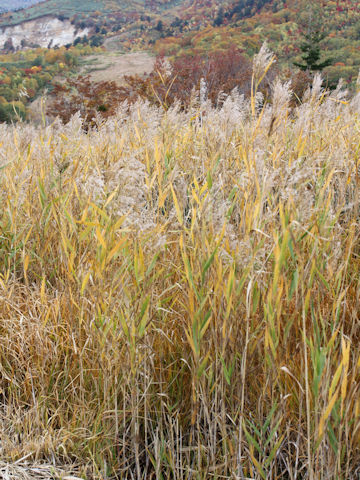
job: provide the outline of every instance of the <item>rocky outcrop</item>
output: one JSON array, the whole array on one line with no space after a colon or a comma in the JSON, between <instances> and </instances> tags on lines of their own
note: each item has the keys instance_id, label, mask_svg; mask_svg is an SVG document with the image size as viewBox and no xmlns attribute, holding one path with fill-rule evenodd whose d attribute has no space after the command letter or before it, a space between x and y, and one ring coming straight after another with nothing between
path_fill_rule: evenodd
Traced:
<instances>
[{"instance_id":1,"label":"rocky outcrop","mask_svg":"<svg viewBox=\"0 0 360 480\"><path fill-rule=\"evenodd\" d=\"M49 46L62 46L73 42L75 38L87 35L89 32L88 28L78 31L75 26L71 24L69 20L62 21L57 18L51 17L43 17L37 19L28 21L18 25L4 27L0 29L0 50L9 39L12 39L12 43L15 48L21 47L24 43L28 45L37 45L45 48Z\"/></svg>"}]
</instances>

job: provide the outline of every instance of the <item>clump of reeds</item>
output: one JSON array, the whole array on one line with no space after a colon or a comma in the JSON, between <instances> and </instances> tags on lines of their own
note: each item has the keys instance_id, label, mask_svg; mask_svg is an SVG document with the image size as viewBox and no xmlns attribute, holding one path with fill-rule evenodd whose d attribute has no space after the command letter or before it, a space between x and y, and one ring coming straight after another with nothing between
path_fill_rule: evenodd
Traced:
<instances>
[{"instance_id":1,"label":"clump of reeds","mask_svg":"<svg viewBox=\"0 0 360 480\"><path fill-rule=\"evenodd\" d=\"M360 306L359 187L359 97L346 99L341 89L331 93L322 90L318 76L300 106L290 109L290 85L275 84L273 100L266 104L257 91L267 65L260 65L258 57L249 101L233 92L217 110L205 101L185 112L173 107L166 111L141 102L119 110L118 115L85 134L77 116L66 126L57 123L46 127L1 125L0 222L0 457L9 465L48 464L83 478L166 479L252 478L257 479L356 479L360 472L359 319ZM265 49L266 62L274 61Z\"/></svg>"}]
</instances>

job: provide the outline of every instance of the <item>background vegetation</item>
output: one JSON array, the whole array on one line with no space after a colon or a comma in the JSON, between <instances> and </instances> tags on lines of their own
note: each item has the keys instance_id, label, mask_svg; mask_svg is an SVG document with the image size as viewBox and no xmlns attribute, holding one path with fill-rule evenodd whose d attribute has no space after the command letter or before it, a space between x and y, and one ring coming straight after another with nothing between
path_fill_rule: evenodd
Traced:
<instances>
[{"instance_id":1,"label":"background vegetation","mask_svg":"<svg viewBox=\"0 0 360 480\"><path fill-rule=\"evenodd\" d=\"M0 17L1 25L15 24L45 15L52 15L62 19L68 18L80 29L89 28L91 41L94 46L107 45L122 51L146 50L175 59L187 57L191 59L206 58L210 53L227 51L231 46L236 48L250 60L266 39L277 56L278 68L283 71L294 70L294 63L301 64L302 48L305 37L319 32L321 40L318 45L320 54L319 64L329 58L329 64L323 73L328 86L335 87L341 77L354 88L360 66L360 52L358 44L360 32L360 4L358 0L325 1L293 0L286 1L242 0L222 2L216 0L189 2L170 1L136 2L136 9L131 1L113 2L106 0L83 2L49 0L17 12L11 12Z\"/></svg>"},{"instance_id":2,"label":"background vegetation","mask_svg":"<svg viewBox=\"0 0 360 480\"><path fill-rule=\"evenodd\" d=\"M88 54L99 51L100 49L79 43L75 46L67 49L64 47L57 49L43 49L39 48L4 54L0 54L0 122L6 122L17 121L19 118L24 119L27 114L27 106L43 91L45 87L51 87L51 82L54 77L63 77L74 70L77 66L79 57Z\"/></svg>"},{"instance_id":3,"label":"background vegetation","mask_svg":"<svg viewBox=\"0 0 360 480\"><path fill-rule=\"evenodd\" d=\"M169 56L196 55L205 55L216 50L227 50L231 44L242 50L244 54L252 57L259 49L263 42L267 41L277 56L278 62L282 69L293 68L296 61L300 61L301 53L301 44L306 34L318 29L324 31L324 39L321 43L321 52L326 56L332 59L332 64L325 71L325 76L330 84L335 85L341 77L350 84L356 80L360 65L360 59L358 42L359 38L358 32L360 23L360 4L358 0L340 1L310 2L306 0L290 0L286 2L279 1L267 2L250 2L253 7L243 10L244 1L236 2L234 7L225 12L222 16L222 23L214 21L205 28L185 34L162 38L156 41L154 48L156 52Z\"/></svg>"}]
</instances>

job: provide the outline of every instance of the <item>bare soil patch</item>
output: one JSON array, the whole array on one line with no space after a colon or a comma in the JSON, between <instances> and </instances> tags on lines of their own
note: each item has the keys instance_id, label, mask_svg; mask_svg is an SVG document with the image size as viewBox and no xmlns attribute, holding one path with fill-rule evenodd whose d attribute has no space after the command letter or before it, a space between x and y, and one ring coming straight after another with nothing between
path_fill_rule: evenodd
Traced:
<instances>
[{"instance_id":1,"label":"bare soil patch","mask_svg":"<svg viewBox=\"0 0 360 480\"><path fill-rule=\"evenodd\" d=\"M145 52L137 52L125 54L108 53L86 57L86 62L81 70L81 74L90 74L92 81L114 81L119 84L123 84L123 79L125 75L143 75L152 71L155 59L156 58Z\"/></svg>"}]
</instances>

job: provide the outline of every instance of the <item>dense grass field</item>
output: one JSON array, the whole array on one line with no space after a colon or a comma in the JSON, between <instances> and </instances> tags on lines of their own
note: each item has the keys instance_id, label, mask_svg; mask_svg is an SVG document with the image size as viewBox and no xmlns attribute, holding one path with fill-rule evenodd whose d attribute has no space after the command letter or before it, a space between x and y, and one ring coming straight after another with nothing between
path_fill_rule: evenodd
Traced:
<instances>
[{"instance_id":1,"label":"dense grass field","mask_svg":"<svg viewBox=\"0 0 360 480\"><path fill-rule=\"evenodd\" d=\"M217 109L195 98L190 111L158 109L142 102L120 108L117 116L85 134L77 116L67 126L0 125L0 200L0 440L3 478L65 478L69 475L100 479L356 479L360 473L359 318L360 306L359 209L360 95L347 99L341 89L330 94L322 91L319 76L299 106L291 109L289 85L274 84L272 100L264 105L256 88L265 67L257 56L251 100L234 93Z\"/></svg>"}]
</instances>

